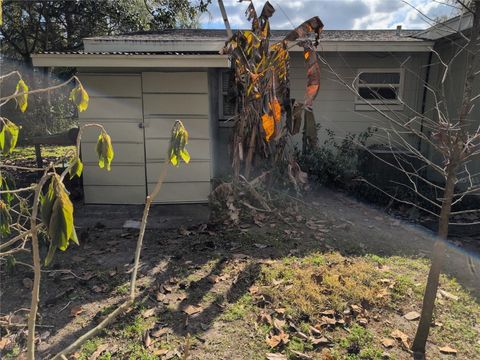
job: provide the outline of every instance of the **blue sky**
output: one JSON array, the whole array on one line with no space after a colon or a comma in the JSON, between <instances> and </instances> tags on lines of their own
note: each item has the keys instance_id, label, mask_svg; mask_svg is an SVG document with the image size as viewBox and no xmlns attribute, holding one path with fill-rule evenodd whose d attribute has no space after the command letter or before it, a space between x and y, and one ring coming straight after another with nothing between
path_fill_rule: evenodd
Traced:
<instances>
[{"instance_id":1,"label":"blue sky","mask_svg":"<svg viewBox=\"0 0 480 360\"><path fill-rule=\"evenodd\" d=\"M396 0L270 0L271 4L276 8L276 12L272 19L272 28L279 29L285 29L292 28L314 15L318 15L325 24L325 29L391 29L400 24L405 29L420 29L428 27L433 23L428 18L434 18L445 15L451 16L456 9L446 4L448 0L410 0L406 1ZM238 0L223 0L232 28L249 28L244 14L249 2L238 2ZM208 14L204 14L200 19L202 28L224 28L217 0L212 0ZM259 14L265 0L253 0ZM417 8L421 13L413 8Z\"/></svg>"}]
</instances>

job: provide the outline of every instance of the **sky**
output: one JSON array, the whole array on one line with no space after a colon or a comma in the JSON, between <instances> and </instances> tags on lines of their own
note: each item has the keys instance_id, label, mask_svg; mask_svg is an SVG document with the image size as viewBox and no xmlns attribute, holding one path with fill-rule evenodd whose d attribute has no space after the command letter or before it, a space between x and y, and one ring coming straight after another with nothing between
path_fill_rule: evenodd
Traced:
<instances>
[{"instance_id":1,"label":"sky","mask_svg":"<svg viewBox=\"0 0 480 360\"><path fill-rule=\"evenodd\" d=\"M318 15L325 25L324 29L393 29L400 24L405 29L423 29L429 27L433 22L427 18L433 19L442 16L452 16L455 10L452 6L445 4L449 0L410 0L406 1L398 0L269 0L276 10L271 22L273 29L286 29L293 28L314 15ZM232 28L249 28L245 15L245 11L249 3L236 0L223 0ZM212 0L208 14L203 14L200 20L201 28L224 28L217 0ZM264 0L253 0L253 1L259 15L265 2Z\"/></svg>"}]
</instances>

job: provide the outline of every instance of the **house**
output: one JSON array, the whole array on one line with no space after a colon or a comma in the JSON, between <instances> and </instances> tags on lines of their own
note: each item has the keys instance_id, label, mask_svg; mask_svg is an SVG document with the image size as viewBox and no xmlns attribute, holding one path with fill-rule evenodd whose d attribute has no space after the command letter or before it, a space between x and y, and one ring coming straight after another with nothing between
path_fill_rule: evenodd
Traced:
<instances>
[{"instance_id":1,"label":"house","mask_svg":"<svg viewBox=\"0 0 480 360\"><path fill-rule=\"evenodd\" d=\"M75 67L91 98L88 110L79 114L80 124L96 122L104 125L114 141L115 157L111 173L97 168L95 150L97 132L87 131L82 139L82 158L85 165L83 183L86 203L140 204L156 181L167 149L171 126L176 119L181 119L190 133L188 148L192 158L190 165L170 169L157 202L162 203L206 202L211 189L211 180L224 174L229 167L228 142L232 127L233 110L231 97L232 73L228 57L218 53L226 41L226 32L222 30L176 29L156 32L86 38L83 51L64 53L44 53L33 56L34 65L41 67ZM342 137L349 133L363 132L370 126L384 126L385 119L350 91L339 81L339 77L357 86L361 97L375 102L374 95L365 84L382 94L385 100L377 106L404 118L425 110L427 96L423 81L428 81L431 50L437 44L438 38L418 37L419 31L403 30L399 27L395 30L327 30L322 32L318 49L329 65L322 67L322 85L314 104L314 112L318 123ZM306 72L301 48L296 46L290 50L291 98L303 99L306 80ZM271 40L281 40L288 31L273 30Z\"/></svg>"}]
</instances>

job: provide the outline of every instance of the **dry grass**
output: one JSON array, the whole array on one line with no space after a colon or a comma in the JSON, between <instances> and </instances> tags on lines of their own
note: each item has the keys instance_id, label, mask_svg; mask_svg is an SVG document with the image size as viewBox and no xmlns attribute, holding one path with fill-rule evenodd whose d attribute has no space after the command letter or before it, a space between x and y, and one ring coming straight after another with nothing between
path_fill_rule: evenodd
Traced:
<instances>
[{"instance_id":1,"label":"dry grass","mask_svg":"<svg viewBox=\"0 0 480 360\"><path fill-rule=\"evenodd\" d=\"M330 253L326 254L315 254L303 259L295 258L288 258L265 269L263 273L262 292L270 296L278 302L277 306L286 306L292 314L298 317L306 315L313 318L319 317L321 312L327 309L332 309L340 312L346 309L348 305L357 304L367 307L380 307L388 305L389 301L387 296L379 296L385 288L385 274L371 261L367 258L347 258L337 253ZM281 292L276 288L275 284L281 287Z\"/></svg>"}]
</instances>

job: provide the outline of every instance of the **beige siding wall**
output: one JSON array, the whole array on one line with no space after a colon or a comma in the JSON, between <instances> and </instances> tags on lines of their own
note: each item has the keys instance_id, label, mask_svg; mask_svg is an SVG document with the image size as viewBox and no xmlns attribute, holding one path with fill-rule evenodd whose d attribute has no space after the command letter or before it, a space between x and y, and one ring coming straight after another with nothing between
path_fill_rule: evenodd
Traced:
<instances>
[{"instance_id":1,"label":"beige siding wall","mask_svg":"<svg viewBox=\"0 0 480 360\"><path fill-rule=\"evenodd\" d=\"M404 68L402 99L409 105L398 111L398 107L387 107L384 112L395 119L409 119L412 115L410 108L420 111L423 88L420 84L418 77L424 79L425 73L425 65L428 55L424 53L395 53L391 54L381 53L324 53L323 56L331 68L325 65L321 65L321 83L320 90L313 107L316 120L322 127L319 133L320 142L326 139L325 129L333 130L338 138L344 138L347 133L353 133L357 134L366 131L368 127L376 127L380 128L391 127L389 119L366 105L360 105L364 110L359 110L355 104L356 100L355 95L338 79L340 78L351 86L360 69L395 69ZM306 81L306 68L301 54L294 53L291 60L291 97L303 102ZM370 140L377 143L383 142L379 135ZM297 135L296 140L299 144L302 135Z\"/></svg>"},{"instance_id":2,"label":"beige siding wall","mask_svg":"<svg viewBox=\"0 0 480 360\"><path fill-rule=\"evenodd\" d=\"M189 142L187 147L191 157L190 165L181 164L178 168L170 167L161 192L155 201L162 203L206 202L210 192L211 162L208 85L208 79L207 72L142 72L143 90L143 107L145 123L145 137L147 172L147 184L149 191L153 188L159 175L161 166L167 153L170 136L170 131L176 119L182 120L189 133Z\"/></svg>"},{"instance_id":3,"label":"beige siding wall","mask_svg":"<svg viewBox=\"0 0 480 360\"><path fill-rule=\"evenodd\" d=\"M85 163L83 178L86 203L97 203L140 204L144 202L146 192L145 187L144 149L143 130L138 124L143 124L141 74L125 73L82 73L78 75L90 96L90 102L87 110L79 114L79 124L96 123L102 124L111 136L115 153L114 163L110 172L99 168L97 164L98 160L95 147L99 132L97 128L86 128L82 138L81 150L83 162Z\"/></svg>"}]
</instances>

